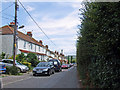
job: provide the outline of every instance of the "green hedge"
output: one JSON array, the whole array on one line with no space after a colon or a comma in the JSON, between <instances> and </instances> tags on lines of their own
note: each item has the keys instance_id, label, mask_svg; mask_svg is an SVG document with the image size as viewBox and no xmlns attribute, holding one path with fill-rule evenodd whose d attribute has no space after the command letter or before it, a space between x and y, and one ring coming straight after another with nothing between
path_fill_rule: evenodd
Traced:
<instances>
[{"instance_id":1,"label":"green hedge","mask_svg":"<svg viewBox=\"0 0 120 90\"><path fill-rule=\"evenodd\" d=\"M119 68L120 64L120 15L120 2L102 3L94 2L90 3L86 2L85 4L84 2L84 9L80 10L82 12L80 18L81 16L82 21L81 25L80 25L78 34L79 34L77 42L77 57L78 69L80 73L82 81L83 81L86 86L89 86L101 88L120 88L120 82L119 84L120 78L120 74L119 76L120 70Z\"/></svg>"}]
</instances>

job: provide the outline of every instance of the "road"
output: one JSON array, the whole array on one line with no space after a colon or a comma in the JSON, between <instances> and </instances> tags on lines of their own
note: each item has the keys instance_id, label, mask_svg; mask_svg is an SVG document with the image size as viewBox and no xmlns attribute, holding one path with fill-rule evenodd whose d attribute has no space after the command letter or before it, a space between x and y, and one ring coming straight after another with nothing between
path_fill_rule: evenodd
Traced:
<instances>
[{"instance_id":1,"label":"road","mask_svg":"<svg viewBox=\"0 0 120 90\"><path fill-rule=\"evenodd\" d=\"M71 68L63 70L62 72L57 72L54 74L50 76L43 76L45 75L39 76L32 76L32 73L21 76L17 76L5 77L2 79L2 87L5 88L79 88L79 85L77 75L77 71L76 67L71 67Z\"/></svg>"}]
</instances>

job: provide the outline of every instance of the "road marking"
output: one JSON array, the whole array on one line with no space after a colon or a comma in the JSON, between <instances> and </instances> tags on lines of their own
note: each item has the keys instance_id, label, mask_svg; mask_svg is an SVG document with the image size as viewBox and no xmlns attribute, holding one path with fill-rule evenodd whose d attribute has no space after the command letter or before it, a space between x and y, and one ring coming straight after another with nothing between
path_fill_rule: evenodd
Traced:
<instances>
[{"instance_id":1,"label":"road marking","mask_svg":"<svg viewBox=\"0 0 120 90\"><path fill-rule=\"evenodd\" d=\"M6 85L14 83L25 80L30 79L32 77L28 77L28 78L17 80L13 82L5 83L7 84L2 84L3 86L2 87Z\"/></svg>"}]
</instances>

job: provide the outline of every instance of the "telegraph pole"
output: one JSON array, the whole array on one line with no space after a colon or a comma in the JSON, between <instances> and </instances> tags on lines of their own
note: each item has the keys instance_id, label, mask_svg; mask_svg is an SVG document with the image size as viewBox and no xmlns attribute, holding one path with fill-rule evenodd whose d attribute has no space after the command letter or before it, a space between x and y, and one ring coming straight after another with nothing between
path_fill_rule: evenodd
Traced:
<instances>
[{"instance_id":1,"label":"telegraph pole","mask_svg":"<svg viewBox=\"0 0 120 90\"><path fill-rule=\"evenodd\" d=\"M15 62L16 50L16 37L17 25L17 0L15 0L15 22L14 31L14 35L13 48L13 66L15 66Z\"/></svg>"}]
</instances>

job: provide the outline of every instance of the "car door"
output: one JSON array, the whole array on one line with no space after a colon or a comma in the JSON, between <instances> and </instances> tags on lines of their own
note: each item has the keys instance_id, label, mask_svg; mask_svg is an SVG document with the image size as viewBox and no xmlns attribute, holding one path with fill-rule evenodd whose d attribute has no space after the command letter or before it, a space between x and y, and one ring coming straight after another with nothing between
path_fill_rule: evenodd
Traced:
<instances>
[{"instance_id":1,"label":"car door","mask_svg":"<svg viewBox=\"0 0 120 90\"><path fill-rule=\"evenodd\" d=\"M8 64L10 67L13 66L13 61L9 60L8 59Z\"/></svg>"},{"instance_id":2,"label":"car door","mask_svg":"<svg viewBox=\"0 0 120 90\"><path fill-rule=\"evenodd\" d=\"M10 67L13 66L12 61L8 60L4 60L2 61L6 66Z\"/></svg>"},{"instance_id":3,"label":"car door","mask_svg":"<svg viewBox=\"0 0 120 90\"><path fill-rule=\"evenodd\" d=\"M3 60L2 63L6 65L7 67L8 65L8 60Z\"/></svg>"}]
</instances>

